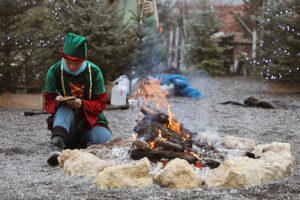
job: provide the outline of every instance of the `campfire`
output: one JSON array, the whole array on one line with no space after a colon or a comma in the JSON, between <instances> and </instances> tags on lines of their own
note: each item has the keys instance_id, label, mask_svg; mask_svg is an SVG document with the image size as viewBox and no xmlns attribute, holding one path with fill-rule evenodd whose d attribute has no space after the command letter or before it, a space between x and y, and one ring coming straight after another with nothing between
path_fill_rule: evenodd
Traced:
<instances>
[{"instance_id":1,"label":"campfire","mask_svg":"<svg viewBox=\"0 0 300 200\"><path fill-rule=\"evenodd\" d=\"M133 136L134 139L133 144L134 147L130 153L132 159L139 159L146 157L153 162L160 161L166 162L175 158L181 158L198 167L207 166L214 168L218 166L220 162L211 158L205 157L205 151L214 151L214 148L204 140L200 140L196 133L184 128L183 124L174 118L175 114L171 110L171 105L167 102L168 91L160 87L160 82L156 79L149 79L141 82L140 88L135 95L135 97L141 100L144 104L139 111L144 115L141 119L137 120L137 123L133 130L134 131ZM162 112L161 109L167 110L167 113Z\"/></svg>"},{"instance_id":2,"label":"campfire","mask_svg":"<svg viewBox=\"0 0 300 200\"><path fill-rule=\"evenodd\" d=\"M171 105L167 102L168 91L161 88L158 80L147 79L141 82L140 88L135 95L143 104L139 109L139 114L133 132L133 140L116 138L106 143L93 145L86 149L76 150L64 150L62 154L58 159L60 166L64 167L65 172L74 175L98 176L93 182L103 188L143 188L148 187L155 183L163 187L178 189L192 189L200 187L204 184L209 187L242 188L279 180L291 173L294 160L290 151L290 144L276 142L256 146L255 141L250 139L231 136L220 137L205 133L195 133L185 128L175 117L171 110Z\"/></svg>"}]
</instances>

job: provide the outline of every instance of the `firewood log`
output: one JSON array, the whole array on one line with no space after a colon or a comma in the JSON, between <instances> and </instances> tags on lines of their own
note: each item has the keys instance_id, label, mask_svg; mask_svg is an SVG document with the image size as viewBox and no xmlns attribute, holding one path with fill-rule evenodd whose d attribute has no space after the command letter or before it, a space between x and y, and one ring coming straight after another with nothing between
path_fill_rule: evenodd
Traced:
<instances>
[{"instance_id":1,"label":"firewood log","mask_svg":"<svg viewBox=\"0 0 300 200\"><path fill-rule=\"evenodd\" d=\"M136 140L134 141L133 142L134 146L139 149L144 150L149 150L150 148L150 144L148 144L148 143L137 140Z\"/></svg>"},{"instance_id":2,"label":"firewood log","mask_svg":"<svg viewBox=\"0 0 300 200\"><path fill-rule=\"evenodd\" d=\"M190 163L195 163L197 160L194 156L186 154L182 152L166 151L156 150L146 151L138 149L132 149L130 153L131 158L135 160L138 160L143 158L146 157L151 161L153 161L155 162L165 158L166 159L172 159L179 158L187 160Z\"/></svg>"},{"instance_id":3,"label":"firewood log","mask_svg":"<svg viewBox=\"0 0 300 200\"><path fill-rule=\"evenodd\" d=\"M146 119L157 122L161 124L169 125L170 123L169 119L169 115L166 114L160 111L156 110L153 109L146 106L142 106L141 108L141 112L144 114ZM190 136L193 137L197 136L197 133L189 131L188 129L184 128L183 124L181 122L180 124L180 128L181 132ZM175 123L179 123L178 122L175 118L174 121Z\"/></svg>"},{"instance_id":4,"label":"firewood log","mask_svg":"<svg viewBox=\"0 0 300 200\"><path fill-rule=\"evenodd\" d=\"M178 144L175 144L171 142L161 139L163 138L158 137L153 141L155 142L155 146L160 146L166 148L166 149L175 151L179 152L183 152L184 150L184 148Z\"/></svg>"},{"instance_id":5,"label":"firewood log","mask_svg":"<svg viewBox=\"0 0 300 200\"><path fill-rule=\"evenodd\" d=\"M134 128L134 132L138 133L138 138L142 138L143 137L146 142L153 142L157 136L161 133L161 137L165 138L169 141L175 144L177 144L186 148L191 147L192 143L192 142L190 138L184 138L183 135L169 129L163 125L159 123L155 122L150 122L145 119L142 119Z\"/></svg>"}]
</instances>

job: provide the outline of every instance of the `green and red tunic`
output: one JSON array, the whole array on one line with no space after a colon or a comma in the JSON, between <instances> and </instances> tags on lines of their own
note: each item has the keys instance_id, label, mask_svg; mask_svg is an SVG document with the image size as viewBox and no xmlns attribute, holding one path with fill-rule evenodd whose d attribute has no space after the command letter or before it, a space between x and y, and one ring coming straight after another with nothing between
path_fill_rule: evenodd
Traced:
<instances>
[{"instance_id":1,"label":"green and red tunic","mask_svg":"<svg viewBox=\"0 0 300 200\"><path fill-rule=\"evenodd\" d=\"M103 111L106 107L106 91L102 74L100 68L91 62L87 61L87 65L84 71L78 75L74 76L64 71L60 61L53 65L48 71L46 77L46 82L44 91L45 105L45 110L51 114L55 114L57 108L55 103L55 99L57 95L57 91L61 94L65 96L75 96L82 99L82 107L76 113L76 121L78 129L81 130L92 128L94 126L103 126L108 128L108 122L106 118L103 113ZM49 125L49 129L53 129L51 123Z\"/></svg>"}]
</instances>

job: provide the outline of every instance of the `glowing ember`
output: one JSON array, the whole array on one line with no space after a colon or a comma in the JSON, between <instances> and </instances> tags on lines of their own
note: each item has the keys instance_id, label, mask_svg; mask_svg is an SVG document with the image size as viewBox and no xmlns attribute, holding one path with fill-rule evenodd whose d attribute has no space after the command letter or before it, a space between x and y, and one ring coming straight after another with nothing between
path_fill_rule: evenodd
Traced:
<instances>
[{"instance_id":1,"label":"glowing ember","mask_svg":"<svg viewBox=\"0 0 300 200\"><path fill-rule=\"evenodd\" d=\"M204 167L200 161L196 161L196 164L195 162L194 167L199 168L205 167L205 165Z\"/></svg>"},{"instance_id":2,"label":"glowing ember","mask_svg":"<svg viewBox=\"0 0 300 200\"><path fill-rule=\"evenodd\" d=\"M163 161L160 161L164 166L167 165L167 162Z\"/></svg>"}]
</instances>

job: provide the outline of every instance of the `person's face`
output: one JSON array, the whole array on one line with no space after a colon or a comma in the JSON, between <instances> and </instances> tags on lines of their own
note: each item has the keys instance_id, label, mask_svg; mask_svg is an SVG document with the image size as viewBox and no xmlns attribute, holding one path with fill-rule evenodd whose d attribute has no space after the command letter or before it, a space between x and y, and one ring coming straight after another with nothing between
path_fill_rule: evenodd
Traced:
<instances>
[{"instance_id":1,"label":"person's face","mask_svg":"<svg viewBox=\"0 0 300 200\"><path fill-rule=\"evenodd\" d=\"M66 66L70 69L71 72L74 72L78 70L81 66L83 62L78 62L66 59L64 59L65 61Z\"/></svg>"}]
</instances>

